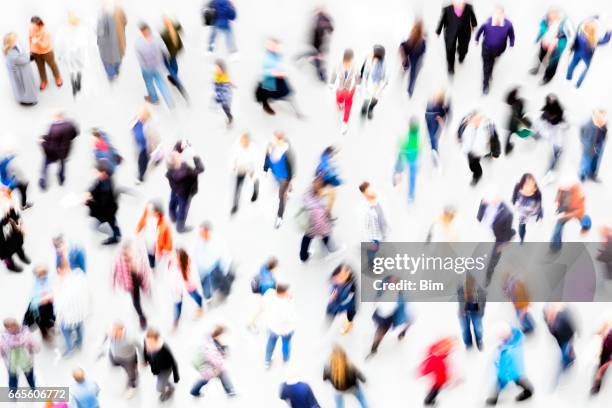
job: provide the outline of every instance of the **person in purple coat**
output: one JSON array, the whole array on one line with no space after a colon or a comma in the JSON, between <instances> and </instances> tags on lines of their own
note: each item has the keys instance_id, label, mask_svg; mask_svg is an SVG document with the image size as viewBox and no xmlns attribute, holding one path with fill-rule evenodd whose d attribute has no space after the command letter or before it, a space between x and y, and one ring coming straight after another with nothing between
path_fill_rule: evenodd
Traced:
<instances>
[{"instance_id":1,"label":"person in purple coat","mask_svg":"<svg viewBox=\"0 0 612 408\"><path fill-rule=\"evenodd\" d=\"M482 51L483 67L483 94L487 95L489 91L489 86L495 62L498 57L501 56L506 49L508 42L511 48L514 46L515 37L513 25L505 16L503 7L497 6L492 17L489 18L479 29L476 35L476 43L479 43L481 36L483 37Z\"/></svg>"}]
</instances>

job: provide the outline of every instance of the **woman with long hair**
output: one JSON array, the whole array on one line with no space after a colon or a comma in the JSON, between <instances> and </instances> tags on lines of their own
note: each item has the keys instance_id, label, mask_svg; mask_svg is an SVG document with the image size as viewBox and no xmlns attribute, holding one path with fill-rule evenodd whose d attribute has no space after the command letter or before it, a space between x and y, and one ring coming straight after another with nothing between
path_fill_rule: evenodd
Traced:
<instances>
[{"instance_id":1,"label":"woman with long hair","mask_svg":"<svg viewBox=\"0 0 612 408\"><path fill-rule=\"evenodd\" d=\"M198 279L193 273L191 266L191 260L187 252L179 247L169 261L169 270L174 271L176 280L175 291L174 330L176 330L182 311L183 295L185 290L191 296L196 303L198 307L195 317L197 320L203 313L202 298L197 289L197 285Z\"/></svg>"},{"instance_id":2,"label":"woman with long hair","mask_svg":"<svg viewBox=\"0 0 612 408\"><path fill-rule=\"evenodd\" d=\"M426 50L426 37L423 20L421 18L417 18L414 23L409 36L407 40L401 43L399 48L402 65L402 67L405 73L409 73L408 88L408 94L410 98L413 95L417 77L422 66L422 60Z\"/></svg>"},{"instance_id":3,"label":"woman with long hair","mask_svg":"<svg viewBox=\"0 0 612 408\"><path fill-rule=\"evenodd\" d=\"M566 80L571 81L576 68L581 61L586 65L576 84L577 89L581 86L589 69L591 62L597 47L609 43L612 36L612 32L608 30L603 37L599 38L598 33L598 29L599 19L595 17L589 19L582 23L579 27L572 47L573 55L567 71Z\"/></svg>"},{"instance_id":4,"label":"woman with long hair","mask_svg":"<svg viewBox=\"0 0 612 408\"><path fill-rule=\"evenodd\" d=\"M349 360L344 350L339 346L335 346L330 356L329 363L324 369L323 380L330 382L336 391L335 400L337 408L344 408L344 394L351 393L356 397L362 408L367 408L367 404L360 383L365 383L366 380L364 376Z\"/></svg>"},{"instance_id":5,"label":"woman with long hair","mask_svg":"<svg viewBox=\"0 0 612 408\"><path fill-rule=\"evenodd\" d=\"M521 245L524 241L526 230L526 223L533 220L537 221L541 220L543 216L542 201L541 193L534 176L529 173L524 173L520 180L515 186L512 198L512 203L517 209L519 224L518 229Z\"/></svg>"},{"instance_id":6,"label":"woman with long hair","mask_svg":"<svg viewBox=\"0 0 612 408\"><path fill-rule=\"evenodd\" d=\"M352 329L352 323L357 311L357 283L351 267L344 263L342 263L334 269L330 278L331 286L331 292L326 311L327 318L331 323L336 316L341 314L346 313L346 318L340 334L346 334Z\"/></svg>"}]
</instances>

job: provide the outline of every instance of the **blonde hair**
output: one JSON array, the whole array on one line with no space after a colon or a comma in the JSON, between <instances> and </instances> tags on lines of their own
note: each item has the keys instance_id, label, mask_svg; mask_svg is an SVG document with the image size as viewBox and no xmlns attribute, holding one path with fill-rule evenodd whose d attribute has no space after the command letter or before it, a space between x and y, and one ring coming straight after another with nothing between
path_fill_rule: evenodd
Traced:
<instances>
[{"instance_id":1,"label":"blonde hair","mask_svg":"<svg viewBox=\"0 0 612 408\"><path fill-rule=\"evenodd\" d=\"M12 32L8 32L4 37L3 42L3 51L4 55L7 55L10 50L15 46L17 39L16 33Z\"/></svg>"},{"instance_id":2,"label":"blonde hair","mask_svg":"<svg viewBox=\"0 0 612 408\"><path fill-rule=\"evenodd\" d=\"M581 31L584 35L588 43L591 48L595 48L597 44L597 29L596 25L594 21L589 21L585 23L584 23Z\"/></svg>"},{"instance_id":3,"label":"blonde hair","mask_svg":"<svg viewBox=\"0 0 612 408\"><path fill-rule=\"evenodd\" d=\"M335 346L331 354L330 359L330 375L332 384L338 389L342 389L346 386L348 366L349 366L347 356L344 350L340 346Z\"/></svg>"}]
</instances>

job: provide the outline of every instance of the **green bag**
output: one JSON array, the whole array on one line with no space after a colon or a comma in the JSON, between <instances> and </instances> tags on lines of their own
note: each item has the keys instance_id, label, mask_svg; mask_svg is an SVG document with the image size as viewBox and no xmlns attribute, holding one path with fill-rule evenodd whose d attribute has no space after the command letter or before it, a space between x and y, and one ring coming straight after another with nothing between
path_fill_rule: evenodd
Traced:
<instances>
[{"instance_id":1,"label":"green bag","mask_svg":"<svg viewBox=\"0 0 612 408\"><path fill-rule=\"evenodd\" d=\"M295 220L298 227L301 231L306 232L310 227L310 220L308 212L306 208L305 207L301 207L295 215Z\"/></svg>"}]
</instances>

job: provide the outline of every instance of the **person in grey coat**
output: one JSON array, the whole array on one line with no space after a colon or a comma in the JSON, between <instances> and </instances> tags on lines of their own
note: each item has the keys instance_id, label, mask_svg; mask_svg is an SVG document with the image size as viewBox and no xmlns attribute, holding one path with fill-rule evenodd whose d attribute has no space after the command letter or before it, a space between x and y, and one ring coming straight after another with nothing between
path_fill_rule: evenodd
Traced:
<instances>
[{"instance_id":1,"label":"person in grey coat","mask_svg":"<svg viewBox=\"0 0 612 408\"><path fill-rule=\"evenodd\" d=\"M30 64L31 60L29 54L20 48L17 44L17 38L16 33L12 32L5 35L3 43L3 52L6 58L6 62L9 78L14 96L17 102L23 105L35 105L38 101L38 87L35 81L32 69Z\"/></svg>"},{"instance_id":2,"label":"person in grey coat","mask_svg":"<svg viewBox=\"0 0 612 408\"><path fill-rule=\"evenodd\" d=\"M122 9L118 8L108 8L103 11L98 20L96 33L100 56L109 81L113 80L119 75L119 71L122 60L125 53L125 28L127 20Z\"/></svg>"}]
</instances>

